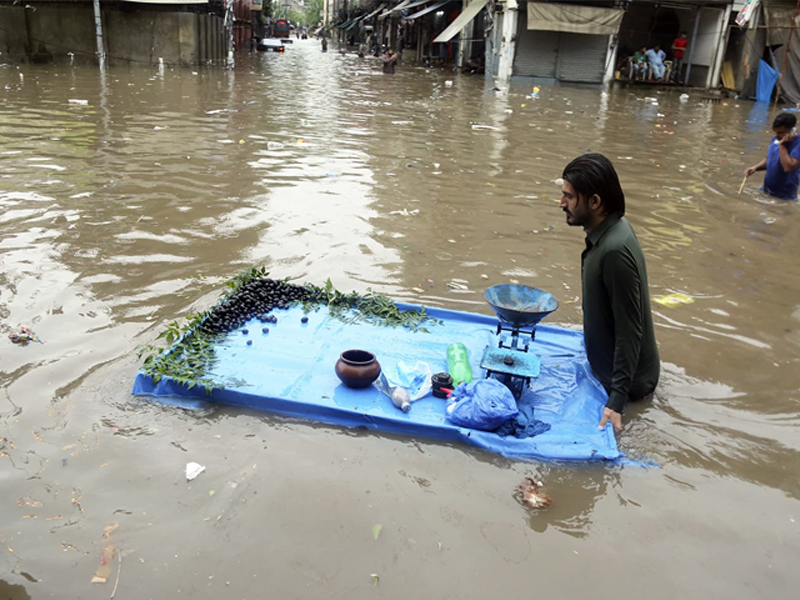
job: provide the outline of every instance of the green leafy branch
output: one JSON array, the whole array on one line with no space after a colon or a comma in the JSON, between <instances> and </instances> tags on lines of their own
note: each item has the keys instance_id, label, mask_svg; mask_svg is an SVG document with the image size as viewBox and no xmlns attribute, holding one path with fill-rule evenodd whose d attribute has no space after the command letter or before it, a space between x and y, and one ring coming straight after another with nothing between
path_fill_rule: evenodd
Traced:
<instances>
[{"instance_id":1,"label":"green leafy branch","mask_svg":"<svg viewBox=\"0 0 800 600\"><path fill-rule=\"evenodd\" d=\"M154 383L158 383L162 378L167 377L191 389L200 385L210 394L214 387L220 387L208 376L216 361L214 346L223 336L209 332L199 326L208 313L199 313L188 318L186 325L180 325L174 320L157 336L157 340L163 340L172 347L168 350L152 345L145 345L139 349L138 357L143 360L142 371L152 377Z\"/></svg>"},{"instance_id":2,"label":"green leafy branch","mask_svg":"<svg viewBox=\"0 0 800 600\"><path fill-rule=\"evenodd\" d=\"M191 389L200 385L210 394L214 387L223 387L221 383L211 379L210 374L217 360L214 348L224 338L226 334L212 333L202 326L205 319L212 313L213 309L189 316L183 326L176 321L167 324L155 340L163 340L169 349L150 344L138 347L138 358L143 360L142 371L152 377L154 384L167 377ZM307 296L301 303L305 312L317 311L322 305L327 306L330 316L348 323L362 322L391 327L403 327L415 332L430 332L424 325L443 323L427 314L424 308L403 310L397 307L389 297L369 290L364 296L354 292L346 294L334 288L329 278L323 287L306 284ZM220 299L221 304L235 295L247 283L257 279L267 278L269 274L264 267L249 267L227 282Z\"/></svg>"},{"instance_id":3,"label":"green leafy branch","mask_svg":"<svg viewBox=\"0 0 800 600\"><path fill-rule=\"evenodd\" d=\"M363 295L353 292L346 294L335 289L329 278L323 288L309 283L304 286L309 294L307 299L302 303L305 311L318 310L320 305L327 305L330 316L348 322L366 322L376 325L392 327L403 327L415 332L430 333L424 324L443 324L439 320L431 318L423 306L418 310L402 310L388 297L368 289L367 294Z\"/></svg>"}]
</instances>

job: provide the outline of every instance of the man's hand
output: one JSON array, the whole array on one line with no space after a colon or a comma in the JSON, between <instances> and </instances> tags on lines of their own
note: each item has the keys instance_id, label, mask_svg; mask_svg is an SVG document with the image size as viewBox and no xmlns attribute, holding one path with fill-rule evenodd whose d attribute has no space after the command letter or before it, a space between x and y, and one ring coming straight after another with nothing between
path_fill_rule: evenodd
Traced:
<instances>
[{"instance_id":1,"label":"man's hand","mask_svg":"<svg viewBox=\"0 0 800 600\"><path fill-rule=\"evenodd\" d=\"M785 146L789 144L796 137L797 133L795 132L790 132L785 135L780 141L780 145L784 145Z\"/></svg>"},{"instance_id":2,"label":"man's hand","mask_svg":"<svg viewBox=\"0 0 800 600\"><path fill-rule=\"evenodd\" d=\"M622 414L611 409L606 407L604 410L603 415L600 422L598 426L599 429L604 429L607 422L611 422L613 426L616 433L621 432L622 428Z\"/></svg>"},{"instance_id":3,"label":"man's hand","mask_svg":"<svg viewBox=\"0 0 800 600\"><path fill-rule=\"evenodd\" d=\"M751 167L746 168L744 172L744 178L748 178L756 172L757 170L756 168L751 166Z\"/></svg>"}]
</instances>

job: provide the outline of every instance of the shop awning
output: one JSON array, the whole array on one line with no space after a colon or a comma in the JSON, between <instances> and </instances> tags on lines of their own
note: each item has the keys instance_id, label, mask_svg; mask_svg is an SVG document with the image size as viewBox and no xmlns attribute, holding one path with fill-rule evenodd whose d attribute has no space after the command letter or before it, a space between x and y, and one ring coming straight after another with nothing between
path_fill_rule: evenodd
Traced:
<instances>
[{"instance_id":1,"label":"shop awning","mask_svg":"<svg viewBox=\"0 0 800 600\"><path fill-rule=\"evenodd\" d=\"M414 8L428 3L432 0L412 0L414 1L408 0L410 1L402 3L396 7L392 10L400 10Z\"/></svg>"},{"instance_id":2,"label":"shop awning","mask_svg":"<svg viewBox=\"0 0 800 600\"><path fill-rule=\"evenodd\" d=\"M406 17L405 20L413 20L436 10L440 8L449 2L449 0L445 0L436 3L425 8L413 14Z\"/></svg>"},{"instance_id":3,"label":"shop awning","mask_svg":"<svg viewBox=\"0 0 800 600\"><path fill-rule=\"evenodd\" d=\"M376 9L364 17L364 21L370 19L376 15L378 13L384 10L387 6L387 4L383 3L385 4L380 4Z\"/></svg>"},{"instance_id":4,"label":"shop awning","mask_svg":"<svg viewBox=\"0 0 800 600\"><path fill-rule=\"evenodd\" d=\"M486 5L486 0L473 0L451 24L438 36L433 41L433 43L448 42L463 29L466 25L470 23Z\"/></svg>"},{"instance_id":5,"label":"shop awning","mask_svg":"<svg viewBox=\"0 0 800 600\"><path fill-rule=\"evenodd\" d=\"M404 0L399 4L389 8L379 15L378 18L382 19L394 12L398 12L404 9L411 4L411 0ZM423 3L429 0L421 0Z\"/></svg>"},{"instance_id":6,"label":"shop awning","mask_svg":"<svg viewBox=\"0 0 800 600\"><path fill-rule=\"evenodd\" d=\"M617 34L625 11L621 9L614 9L589 6L528 2L527 29L602 35L613 35Z\"/></svg>"}]
</instances>

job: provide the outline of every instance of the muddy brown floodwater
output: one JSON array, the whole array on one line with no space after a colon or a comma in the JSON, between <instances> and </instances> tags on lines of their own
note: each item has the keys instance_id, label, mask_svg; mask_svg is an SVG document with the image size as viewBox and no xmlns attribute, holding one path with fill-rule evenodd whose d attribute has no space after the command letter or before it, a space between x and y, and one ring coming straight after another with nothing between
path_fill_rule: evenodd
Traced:
<instances>
[{"instance_id":1,"label":"muddy brown floodwater","mask_svg":"<svg viewBox=\"0 0 800 600\"><path fill-rule=\"evenodd\" d=\"M0 67L0 316L5 327L29 324L46 343L19 347L0 340L0 597L108 599L119 574L116 598L510 598L790 598L800 586L800 265L800 215L797 204L771 200L757 193L756 175L738 196L742 170L764 155L774 112L732 99L715 105L639 89L542 88L539 100L524 99L531 86L521 83L498 95L481 79L401 65L395 77L383 76L376 61L320 53L316 41L296 43L284 54L241 56L235 69L110 69L103 82L94 68L27 66ZM554 182L569 159L588 150L604 152L616 164L628 199L628 214L646 252L653 297L676 292L693 296L694 304L653 307L664 371L653 403L631 408L620 444L629 457L653 459L659 467L514 462L469 448L353 431L221 407L175 408L130 396L137 345L151 342L163 324L210 305L224 281L248 264L266 264L273 274L364 291L368 286L402 300L489 314L480 292L489 285L515 280L545 288L562 300L552 322L579 326L581 231L566 227ZM543 480L553 506L533 513L514 501L514 488L527 475ZM120 555L105 585L90 583L105 548L104 528L117 522L110 538ZM190 460L206 465L207 471L188 484L183 469Z\"/></svg>"}]
</instances>

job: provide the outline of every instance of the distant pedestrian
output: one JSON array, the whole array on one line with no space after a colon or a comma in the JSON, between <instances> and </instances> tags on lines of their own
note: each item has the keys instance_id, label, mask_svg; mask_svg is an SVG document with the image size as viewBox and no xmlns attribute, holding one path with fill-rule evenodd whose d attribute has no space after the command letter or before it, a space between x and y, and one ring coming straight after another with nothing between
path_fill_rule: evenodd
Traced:
<instances>
[{"instance_id":1,"label":"distant pedestrian","mask_svg":"<svg viewBox=\"0 0 800 600\"><path fill-rule=\"evenodd\" d=\"M661 50L659 45L655 45L654 48L647 50L646 53L647 58L657 81L663 80L665 69L664 60L666 57L665 51Z\"/></svg>"},{"instance_id":2,"label":"distant pedestrian","mask_svg":"<svg viewBox=\"0 0 800 600\"><path fill-rule=\"evenodd\" d=\"M323 37L321 42L321 46L322 52L327 52L328 46L327 39L324 37Z\"/></svg>"},{"instance_id":3,"label":"distant pedestrian","mask_svg":"<svg viewBox=\"0 0 800 600\"><path fill-rule=\"evenodd\" d=\"M631 60L632 73L631 74L634 79L645 79L648 67L647 64L646 47L642 47L641 49L636 51Z\"/></svg>"},{"instance_id":4,"label":"distant pedestrian","mask_svg":"<svg viewBox=\"0 0 800 600\"><path fill-rule=\"evenodd\" d=\"M687 43L687 36L686 32L681 32L680 36L673 41L672 49L673 55L673 63L672 78L675 82L682 81L682 69Z\"/></svg>"},{"instance_id":5,"label":"distant pedestrian","mask_svg":"<svg viewBox=\"0 0 800 600\"><path fill-rule=\"evenodd\" d=\"M800 181L800 139L797 135L795 128L797 121L795 115L784 112L778 115L773 122L773 129L774 135L768 148L766 158L754 166L747 168L744 172L745 179L757 171L765 171L764 184L761 190L768 194L781 199L794 201L798 201L798 188Z\"/></svg>"},{"instance_id":6,"label":"distant pedestrian","mask_svg":"<svg viewBox=\"0 0 800 600\"><path fill-rule=\"evenodd\" d=\"M398 57L390 47L383 57L383 74L394 74Z\"/></svg>"}]
</instances>

